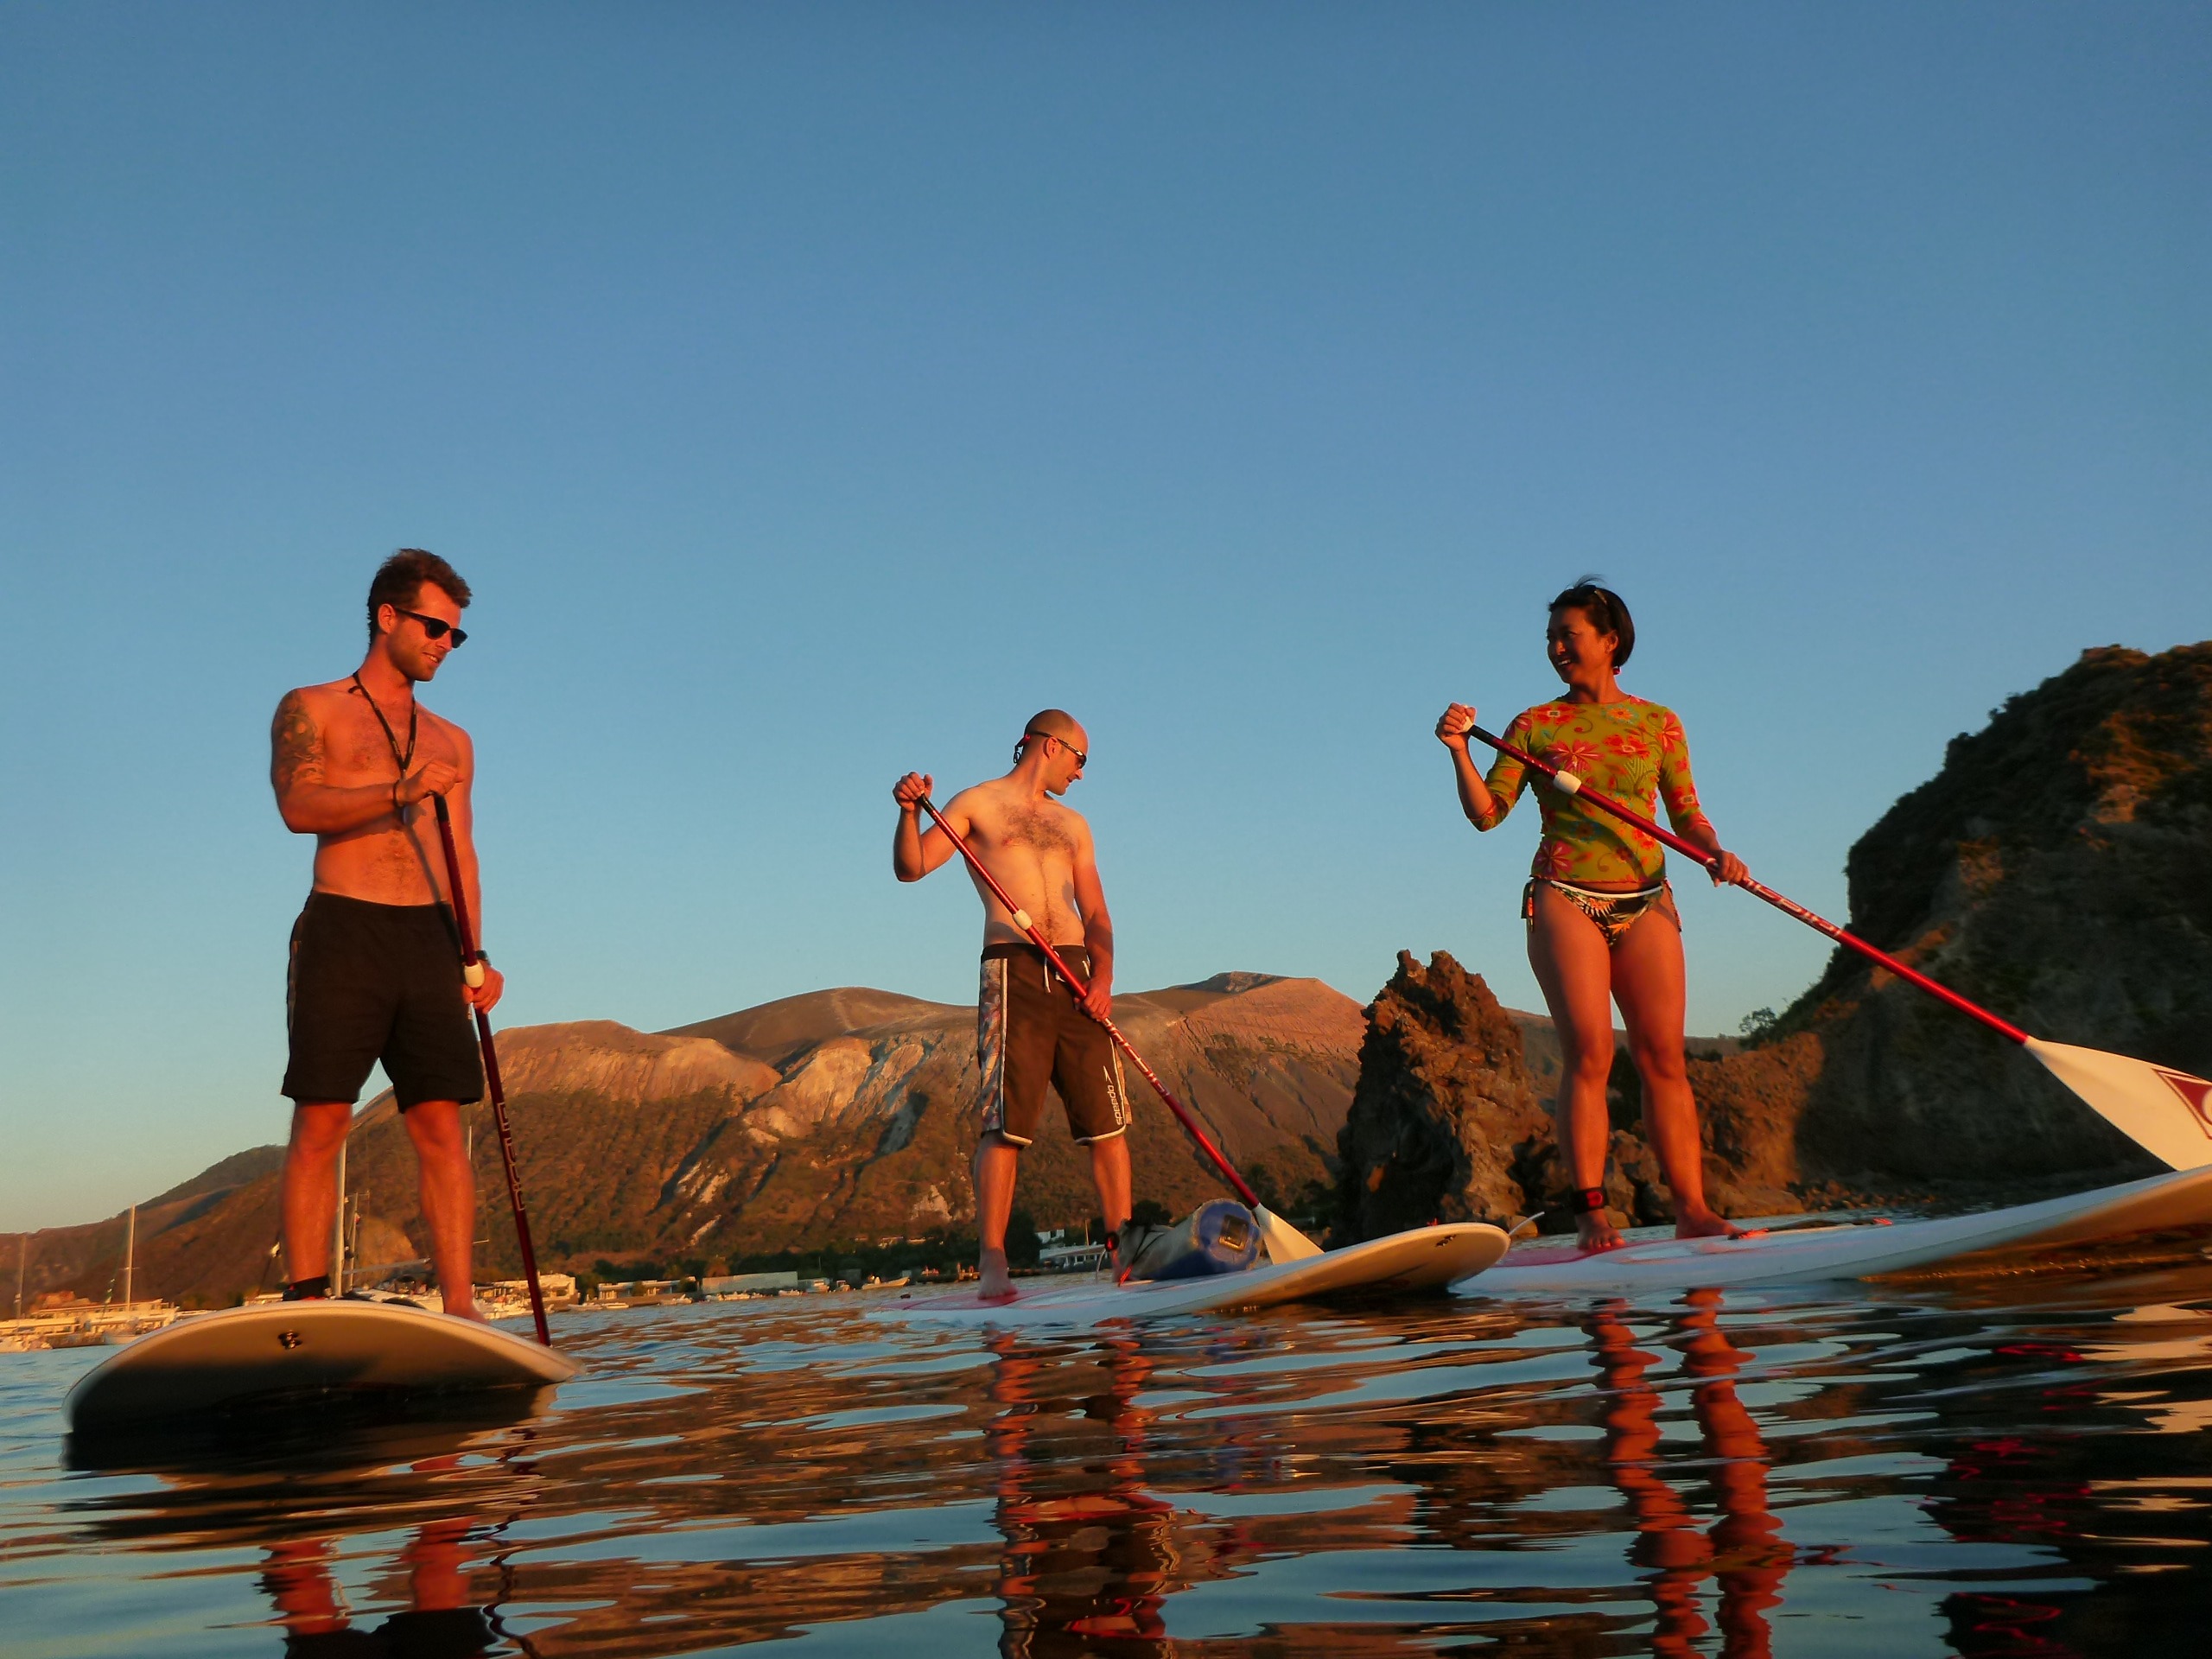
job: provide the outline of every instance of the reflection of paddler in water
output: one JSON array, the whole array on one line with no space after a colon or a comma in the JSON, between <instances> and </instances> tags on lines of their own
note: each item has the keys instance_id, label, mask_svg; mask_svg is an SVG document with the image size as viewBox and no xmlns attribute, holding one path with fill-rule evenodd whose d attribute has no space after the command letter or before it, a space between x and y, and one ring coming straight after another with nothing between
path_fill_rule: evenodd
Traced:
<instances>
[{"instance_id":1,"label":"reflection of paddler in water","mask_svg":"<svg viewBox=\"0 0 2212 1659\"><path fill-rule=\"evenodd\" d=\"M1653 1571L1649 1591L1657 1611L1650 1650L1661 1654L1689 1654L1709 1628L1697 1605L1698 1586L1712 1578L1720 1592L1718 1615L1725 1655L1760 1656L1771 1651L1766 1613L1781 1602L1780 1588L1794 1558L1766 1498L1770 1455L1751 1414L1737 1396L1733 1378L1745 1357L1719 1326L1719 1292L1689 1292L1672 1344L1681 1352L1720 1517L1701 1531L1687 1502L1661 1475L1660 1389L1646 1378L1657 1357L1637 1347L1636 1336L1612 1306L1594 1310L1584 1326L1594 1344L1605 1406L1605 1454L1614 1483L1629 1502L1639 1535L1630 1559Z\"/></svg>"},{"instance_id":2,"label":"reflection of paddler in water","mask_svg":"<svg viewBox=\"0 0 2212 1659\"><path fill-rule=\"evenodd\" d=\"M536 1438L526 1424L496 1429L490 1415L461 1421L358 1424L302 1417L240 1421L208 1435L168 1432L138 1442L71 1443L70 1468L157 1477L153 1489L129 1485L86 1504L79 1525L99 1548L163 1551L178 1547L260 1554L260 1581L286 1630L287 1654L438 1659L531 1648L499 1623L499 1608L514 1599L499 1536L520 1517L537 1484L527 1455ZM369 1572L381 1594L389 1567L405 1571L404 1611L362 1619L348 1609L335 1567L344 1559L348 1577L361 1573L360 1545L396 1534L404 1525L413 1531L395 1559L378 1554ZM471 1595L473 1573L494 1573L500 1590L483 1603Z\"/></svg>"},{"instance_id":3,"label":"reflection of paddler in water","mask_svg":"<svg viewBox=\"0 0 2212 1659\"><path fill-rule=\"evenodd\" d=\"M1558 1140L1573 1187L1567 1203L1585 1249L1616 1249L1623 1241L1605 1212L1604 1182L1609 1123L1605 1091L1616 1052L1610 1004L1618 1002L1642 1081L1646 1128L1674 1199L1678 1236L1707 1236L1736 1231L1704 1199L1699 1126L1684 1060L1685 973L1679 922L1659 842L1554 787L1540 791L1543 833L1523 899L1529 956L1562 1046L1563 1069L1556 1110ZM1718 856L1715 884L1741 879L1745 866L1724 849L1697 799L1682 724L1670 709L1623 692L1615 676L1635 646L1634 621L1619 597L1586 577L1551 601L1547 652L1567 693L1515 716L1504 740L1573 774L1613 798L1649 810L1655 794L1662 799L1675 831ZM1476 709L1455 702L1437 721L1435 734L1451 750L1463 812L1479 831L1497 828L1533 779L1522 761L1502 754L1484 779L1468 751Z\"/></svg>"},{"instance_id":4,"label":"reflection of paddler in water","mask_svg":"<svg viewBox=\"0 0 2212 1659\"><path fill-rule=\"evenodd\" d=\"M471 1600L463 1545L472 1523L463 1516L422 1525L401 1555L408 1575L410 1606L365 1629L352 1618L331 1569L335 1548L328 1538L302 1539L270 1548L261 1578L286 1630L284 1651L289 1659L472 1659L503 1643L486 1611Z\"/></svg>"},{"instance_id":5,"label":"reflection of paddler in water","mask_svg":"<svg viewBox=\"0 0 2212 1659\"><path fill-rule=\"evenodd\" d=\"M419 1524L398 1560L407 1573L408 1606L367 1628L354 1619L331 1568L337 1552L334 1540L324 1535L283 1541L267 1548L261 1580L286 1630L287 1659L468 1659L492 1652L503 1638L489 1610L472 1599L466 1542L478 1522L468 1515L452 1515ZM416 1476L448 1477L462 1465L459 1452L420 1459L410 1466Z\"/></svg>"},{"instance_id":6,"label":"reflection of paddler in water","mask_svg":"<svg viewBox=\"0 0 2212 1659\"><path fill-rule=\"evenodd\" d=\"M1103 1338L1096 1351L1107 1373L1106 1392L1082 1401L1082 1415L1105 1427L1113 1441L1102 1456L1070 1459L1064 1446L1032 1448L1033 1439L1058 1439L1050 1417L1052 1402L1039 1399L1035 1388L1041 1372L1065 1370L1065 1359L1043 1363L1027 1353L1020 1338L1001 1333L990 1338L996 1362L988 1393L996 1410L985 1440L996 1466L996 1525L1005 1541L998 1592L1003 1602L1001 1652L1008 1655L1094 1651L1091 1641L1164 1642L1161 1604L1179 1585L1173 1510L1144 1492L1143 1412L1134 1402L1153 1369L1133 1339Z\"/></svg>"},{"instance_id":7,"label":"reflection of paddler in water","mask_svg":"<svg viewBox=\"0 0 2212 1659\"><path fill-rule=\"evenodd\" d=\"M982 1077L982 1133L975 1163L982 1297L988 1302L1014 1296L1004 1248L1020 1154L1036 1137L1048 1083L1059 1091L1075 1141L1088 1149L1110 1250L1129 1217L1131 1180L1125 1134L1131 1114L1119 1054L1101 1022L1109 1017L1114 941L1089 824L1059 800L1087 765L1089 738L1071 715L1048 709L1027 721L1007 775L960 791L944 806L944 818L1059 953L1070 972L1086 979L1086 994L1078 1000L994 893L976 879L986 914L978 1011L978 1065ZM899 815L893 843L893 872L901 882L917 881L957 855L953 842L940 828L919 829L920 803L932 790L931 778L910 772L893 788Z\"/></svg>"}]
</instances>

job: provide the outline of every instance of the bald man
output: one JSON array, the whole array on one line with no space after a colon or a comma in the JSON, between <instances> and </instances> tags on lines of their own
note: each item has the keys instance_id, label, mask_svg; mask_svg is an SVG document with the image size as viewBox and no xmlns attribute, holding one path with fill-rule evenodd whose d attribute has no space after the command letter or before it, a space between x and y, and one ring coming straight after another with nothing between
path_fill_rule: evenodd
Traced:
<instances>
[{"instance_id":1,"label":"bald man","mask_svg":"<svg viewBox=\"0 0 2212 1659\"><path fill-rule=\"evenodd\" d=\"M1088 988L1077 999L985 884L970 872L985 912L978 1018L978 1062L982 1077L982 1135L975 1162L982 1298L994 1303L1014 1299L1004 1246L1020 1154L1038 1133L1047 1084L1058 1090L1075 1141L1087 1147L1110 1248L1129 1217L1131 1182L1126 1139L1130 1111L1118 1052L1100 1022L1109 1017L1114 940L1088 823L1059 800L1087 764L1089 738L1069 714L1047 709L1027 721L1008 774L958 792L943 809L945 818ZM909 772L893 788L899 815L893 846L893 871L901 882L917 881L957 855L951 840L935 826L921 830L918 802L933 789L930 776Z\"/></svg>"}]
</instances>

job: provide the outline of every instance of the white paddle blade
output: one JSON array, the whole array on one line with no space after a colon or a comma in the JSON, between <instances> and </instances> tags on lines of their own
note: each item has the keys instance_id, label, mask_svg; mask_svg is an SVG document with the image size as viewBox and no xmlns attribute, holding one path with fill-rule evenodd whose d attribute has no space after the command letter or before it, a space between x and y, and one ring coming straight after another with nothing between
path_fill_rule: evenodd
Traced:
<instances>
[{"instance_id":1,"label":"white paddle blade","mask_svg":"<svg viewBox=\"0 0 2212 1659\"><path fill-rule=\"evenodd\" d=\"M2031 1039L2024 1046L2055 1077L2132 1140L2176 1170L2212 1166L2212 1082L2143 1061L2101 1051Z\"/></svg>"},{"instance_id":2,"label":"white paddle blade","mask_svg":"<svg viewBox=\"0 0 2212 1659\"><path fill-rule=\"evenodd\" d=\"M1270 1262L1278 1264L1320 1255L1325 1252L1295 1228L1262 1205L1254 1210L1255 1218L1261 1229L1262 1243Z\"/></svg>"}]
</instances>

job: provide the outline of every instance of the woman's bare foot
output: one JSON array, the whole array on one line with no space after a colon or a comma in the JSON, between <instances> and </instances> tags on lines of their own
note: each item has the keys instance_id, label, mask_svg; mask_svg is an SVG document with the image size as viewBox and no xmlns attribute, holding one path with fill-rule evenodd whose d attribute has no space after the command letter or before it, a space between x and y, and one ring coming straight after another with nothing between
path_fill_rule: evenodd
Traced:
<instances>
[{"instance_id":1,"label":"woman's bare foot","mask_svg":"<svg viewBox=\"0 0 2212 1659\"><path fill-rule=\"evenodd\" d=\"M1578 1246L1586 1253L1593 1254L1621 1248L1625 1242L1603 1212L1577 1215L1576 1220Z\"/></svg>"},{"instance_id":2,"label":"woman's bare foot","mask_svg":"<svg viewBox=\"0 0 2212 1659\"><path fill-rule=\"evenodd\" d=\"M457 1306L450 1298L444 1304L442 1310L446 1315L488 1325L493 1322L490 1317L472 1296Z\"/></svg>"},{"instance_id":3,"label":"woman's bare foot","mask_svg":"<svg viewBox=\"0 0 2212 1659\"><path fill-rule=\"evenodd\" d=\"M1678 1217L1675 1236L1679 1239L1709 1237L1741 1237L1745 1236L1744 1230L1709 1209L1701 1209L1695 1211L1687 1211Z\"/></svg>"}]
</instances>

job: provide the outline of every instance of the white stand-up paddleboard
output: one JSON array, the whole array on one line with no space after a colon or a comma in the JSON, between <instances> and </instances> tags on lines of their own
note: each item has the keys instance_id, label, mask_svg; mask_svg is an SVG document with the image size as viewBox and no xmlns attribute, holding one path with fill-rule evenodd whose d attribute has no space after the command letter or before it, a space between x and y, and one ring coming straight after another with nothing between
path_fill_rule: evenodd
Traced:
<instances>
[{"instance_id":1,"label":"white stand-up paddleboard","mask_svg":"<svg viewBox=\"0 0 2212 1659\"><path fill-rule=\"evenodd\" d=\"M870 1310L875 1317L969 1325L1090 1325L1116 1320L1154 1319L1259 1307L1335 1294L1382 1294L1446 1288L1455 1281L1482 1272L1505 1255L1509 1240L1501 1230L1485 1224L1450 1224L1412 1230L1304 1258L1209 1276L1116 1284L1103 1277L1058 1287L1033 1277L1016 1281L1018 1294L1011 1303L985 1304L974 1287L907 1293L889 1306Z\"/></svg>"},{"instance_id":2,"label":"white stand-up paddleboard","mask_svg":"<svg viewBox=\"0 0 2212 1659\"><path fill-rule=\"evenodd\" d=\"M1997 1253L2082 1244L2212 1224L2212 1166L2170 1173L2062 1198L1970 1215L1879 1224L1780 1224L1776 1230L1742 1238L1679 1239L1635 1236L1621 1249L1590 1254L1551 1239L1519 1244L1477 1281L1455 1287L1459 1294L1491 1297L1520 1294L1627 1293L1867 1278L1964 1263L1967 1259Z\"/></svg>"},{"instance_id":3,"label":"white stand-up paddleboard","mask_svg":"<svg viewBox=\"0 0 2212 1659\"><path fill-rule=\"evenodd\" d=\"M341 1299L264 1303L185 1319L128 1344L79 1380L64 1407L70 1427L81 1433L270 1402L542 1387L568 1380L581 1368L569 1356L497 1328L406 1305Z\"/></svg>"}]
</instances>

